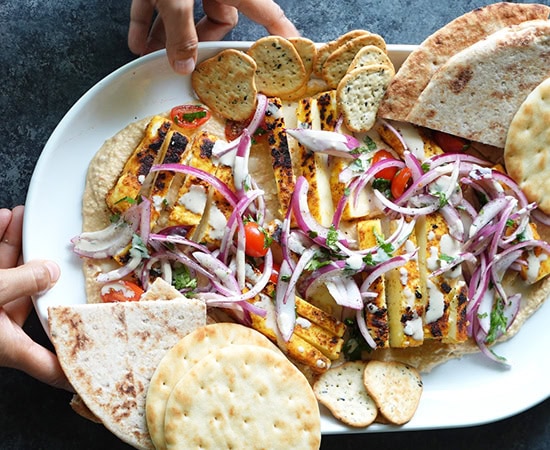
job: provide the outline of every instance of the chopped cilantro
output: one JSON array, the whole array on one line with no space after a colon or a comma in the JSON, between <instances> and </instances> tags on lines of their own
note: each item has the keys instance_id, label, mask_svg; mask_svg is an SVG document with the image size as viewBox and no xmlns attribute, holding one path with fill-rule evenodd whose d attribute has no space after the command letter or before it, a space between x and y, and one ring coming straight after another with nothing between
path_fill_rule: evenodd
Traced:
<instances>
[{"instance_id":1,"label":"chopped cilantro","mask_svg":"<svg viewBox=\"0 0 550 450\"><path fill-rule=\"evenodd\" d=\"M385 196L389 198L390 196L391 198L391 180L389 180L382 178L375 178L373 181L372 185L373 189L377 189L379 191Z\"/></svg>"},{"instance_id":2,"label":"chopped cilantro","mask_svg":"<svg viewBox=\"0 0 550 450\"><path fill-rule=\"evenodd\" d=\"M338 237L338 233L334 225L331 225L331 226L328 232L326 240L326 245L330 250L334 251L338 251L338 245L337 247Z\"/></svg>"},{"instance_id":3,"label":"chopped cilantro","mask_svg":"<svg viewBox=\"0 0 550 450\"><path fill-rule=\"evenodd\" d=\"M187 267L181 264L174 267L173 272L173 276L172 283L176 290L180 290L189 289L194 290L197 286L197 279L192 277Z\"/></svg>"},{"instance_id":4,"label":"chopped cilantro","mask_svg":"<svg viewBox=\"0 0 550 450\"><path fill-rule=\"evenodd\" d=\"M367 147L368 151L371 151L376 150L377 146L374 140L367 135L366 135L363 140L363 141Z\"/></svg>"},{"instance_id":5,"label":"chopped cilantro","mask_svg":"<svg viewBox=\"0 0 550 450\"><path fill-rule=\"evenodd\" d=\"M363 337L355 320L350 318L344 320L349 332L349 338L345 343L343 347L343 351L346 359L351 361L358 360L362 359L363 352L368 352L372 351L371 347L368 345Z\"/></svg>"},{"instance_id":6,"label":"chopped cilantro","mask_svg":"<svg viewBox=\"0 0 550 450\"><path fill-rule=\"evenodd\" d=\"M149 258L149 253L147 248L140 236L136 234L134 234L132 238L132 246L130 252L137 252L141 253L142 257L145 258Z\"/></svg>"},{"instance_id":7,"label":"chopped cilantro","mask_svg":"<svg viewBox=\"0 0 550 450\"><path fill-rule=\"evenodd\" d=\"M491 344L495 342L498 338L506 332L507 324L507 319L504 313L504 302L501 298L497 298L490 314L490 326L488 334L485 341L487 344Z\"/></svg>"},{"instance_id":8,"label":"chopped cilantro","mask_svg":"<svg viewBox=\"0 0 550 450\"><path fill-rule=\"evenodd\" d=\"M206 111L195 111L197 112L186 113L182 114L180 118L187 122L191 123L197 119L203 118L207 115ZM175 116L174 119L176 123L177 125L179 121L179 116Z\"/></svg>"},{"instance_id":9,"label":"chopped cilantro","mask_svg":"<svg viewBox=\"0 0 550 450\"><path fill-rule=\"evenodd\" d=\"M439 259L447 263L450 263L454 261L454 258L448 255L444 254L440 254L439 257Z\"/></svg>"}]
</instances>

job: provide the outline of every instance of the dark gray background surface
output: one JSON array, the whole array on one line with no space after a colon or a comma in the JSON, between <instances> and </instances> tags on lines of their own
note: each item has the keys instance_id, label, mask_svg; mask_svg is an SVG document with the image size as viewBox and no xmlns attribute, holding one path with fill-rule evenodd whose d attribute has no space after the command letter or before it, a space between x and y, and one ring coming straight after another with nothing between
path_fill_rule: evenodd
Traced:
<instances>
[{"instance_id":1,"label":"dark gray background surface","mask_svg":"<svg viewBox=\"0 0 550 450\"><path fill-rule=\"evenodd\" d=\"M130 0L0 0L0 7L0 161L0 207L11 207L24 203L33 168L49 136L67 111L87 90L115 69L135 58L127 49L126 39ZM380 34L391 44L418 44L431 33L452 19L470 10L492 2L474 1L456 1L450 2L418 0L365 1L357 0L284 0L278 2L303 35L318 42L332 39L344 32L356 28L363 28ZM69 407L70 394L44 385L19 372L1 368L0 373L0 449L124 449L129 448L100 426L79 418ZM468 428L414 432L405 432L323 437L322 449L350 449L359 447L385 449L526 449L541 450L550 448L550 399L514 417L494 423ZM227 40L254 40L265 34L263 29L242 16L238 27L228 36ZM34 338L48 346L48 341L34 313L25 328ZM549 358L548 349L542 349L541 357ZM476 404L473 398L472 408L485 407ZM506 402L506 392L502 392L502 402ZM200 17L200 4L195 14ZM510 386L520 390L523 386Z\"/></svg>"}]
</instances>

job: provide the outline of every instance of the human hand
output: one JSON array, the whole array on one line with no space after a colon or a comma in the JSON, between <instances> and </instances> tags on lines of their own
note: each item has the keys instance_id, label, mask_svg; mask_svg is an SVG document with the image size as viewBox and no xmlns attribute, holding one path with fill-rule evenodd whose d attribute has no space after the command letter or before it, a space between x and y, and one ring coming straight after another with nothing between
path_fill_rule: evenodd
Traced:
<instances>
[{"instance_id":1,"label":"human hand","mask_svg":"<svg viewBox=\"0 0 550 450\"><path fill-rule=\"evenodd\" d=\"M141 55L166 47L168 59L173 69L180 74L188 74L192 72L196 62L198 41L207 41L220 40L237 25L239 11L252 20L265 27L268 33L285 37L299 36L298 31L285 15L282 9L273 0L203 0L204 17L195 25L193 12L194 0L132 0L128 38L128 44L131 51L136 54ZM159 12L157 18L152 22L155 9Z\"/></svg>"},{"instance_id":2,"label":"human hand","mask_svg":"<svg viewBox=\"0 0 550 450\"><path fill-rule=\"evenodd\" d=\"M31 261L22 265L21 244L22 237L23 209L21 205L12 210L6 209L0 209L0 366L18 369L41 381L56 387L72 390L61 368L57 358L54 354L31 339L24 331L22 327L32 309L32 302L30 296L47 290L53 286L59 277L59 267L52 261Z\"/></svg>"}]
</instances>

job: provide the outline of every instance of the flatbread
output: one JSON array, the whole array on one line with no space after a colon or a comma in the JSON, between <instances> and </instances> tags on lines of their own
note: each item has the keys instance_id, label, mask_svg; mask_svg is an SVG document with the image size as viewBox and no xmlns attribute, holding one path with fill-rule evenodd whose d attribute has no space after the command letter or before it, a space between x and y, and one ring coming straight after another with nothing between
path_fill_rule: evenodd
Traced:
<instances>
[{"instance_id":1,"label":"flatbread","mask_svg":"<svg viewBox=\"0 0 550 450\"><path fill-rule=\"evenodd\" d=\"M429 128L442 131L471 140L503 148L510 123L514 115L529 93L539 84L550 75L550 20L536 20L509 27L499 31L458 53L448 60L432 78L407 117L407 121Z\"/></svg>"},{"instance_id":2,"label":"flatbread","mask_svg":"<svg viewBox=\"0 0 550 450\"><path fill-rule=\"evenodd\" d=\"M400 68L390 84L379 109L379 115L384 118L405 121L420 95L438 69L444 65L450 57L502 28L526 21L538 19L547 19L550 13L550 7L538 4L520 4L503 2L489 5L476 9L457 18L438 30L426 39L416 50L412 52Z\"/></svg>"},{"instance_id":3,"label":"flatbread","mask_svg":"<svg viewBox=\"0 0 550 450\"><path fill-rule=\"evenodd\" d=\"M232 345L256 345L280 353L279 349L261 333L242 325L230 323L216 323L198 329L184 337L165 354L156 369L151 379L146 400L146 414L149 432L157 450L161 450L167 448L164 436L164 415L168 399L173 389L180 380L186 377L187 372L199 361L216 349L222 348Z\"/></svg>"},{"instance_id":4,"label":"flatbread","mask_svg":"<svg viewBox=\"0 0 550 450\"><path fill-rule=\"evenodd\" d=\"M545 80L532 91L522 104L512 119L507 135L504 152L504 159L507 172L518 184L530 202L536 202L542 211L550 215L550 84L550 78Z\"/></svg>"},{"instance_id":5,"label":"flatbread","mask_svg":"<svg viewBox=\"0 0 550 450\"><path fill-rule=\"evenodd\" d=\"M147 429L145 414L145 401L149 382L155 369L167 350L177 343L182 337L197 328L206 325L206 309L204 303L193 299L179 300L108 303L50 307L48 311L51 338L61 365L70 382L92 414L100 420L108 429L122 440L139 449L154 449Z\"/></svg>"},{"instance_id":6,"label":"flatbread","mask_svg":"<svg viewBox=\"0 0 550 450\"><path fill-rule=\"evenodd\" d=\"M320 447L320 415L318 403L306 378L286 357L271 350L253 345L232 345L214 351L197 362L174 388L167 402L165 421L165 435L168 449L198 448L205 449L237 448L258 449L315 449Z\"/></svg>"}]
</instances>

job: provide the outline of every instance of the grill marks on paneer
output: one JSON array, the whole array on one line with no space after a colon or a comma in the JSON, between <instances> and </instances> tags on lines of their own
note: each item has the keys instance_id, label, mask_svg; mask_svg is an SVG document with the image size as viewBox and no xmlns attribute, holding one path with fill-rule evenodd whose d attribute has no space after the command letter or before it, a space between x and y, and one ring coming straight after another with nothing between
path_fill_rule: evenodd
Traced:
<instances>
[{"instance_id":1,"label":"grill marks on paneer","mask_svg":"<svg viewBox=\"0 0 550 450\"><path fill-rule=\"evenodd\" d=\"M106 197L106 203L110 210L114 213L120 214L127 210L138 196L153 164L156 160L159 152L163 144L167 133L172 125L172 121L156 115L149 123L145 131L144 137L125 164L121 174L114 186L108 193Z\"/></svg>"}]
</instances>

